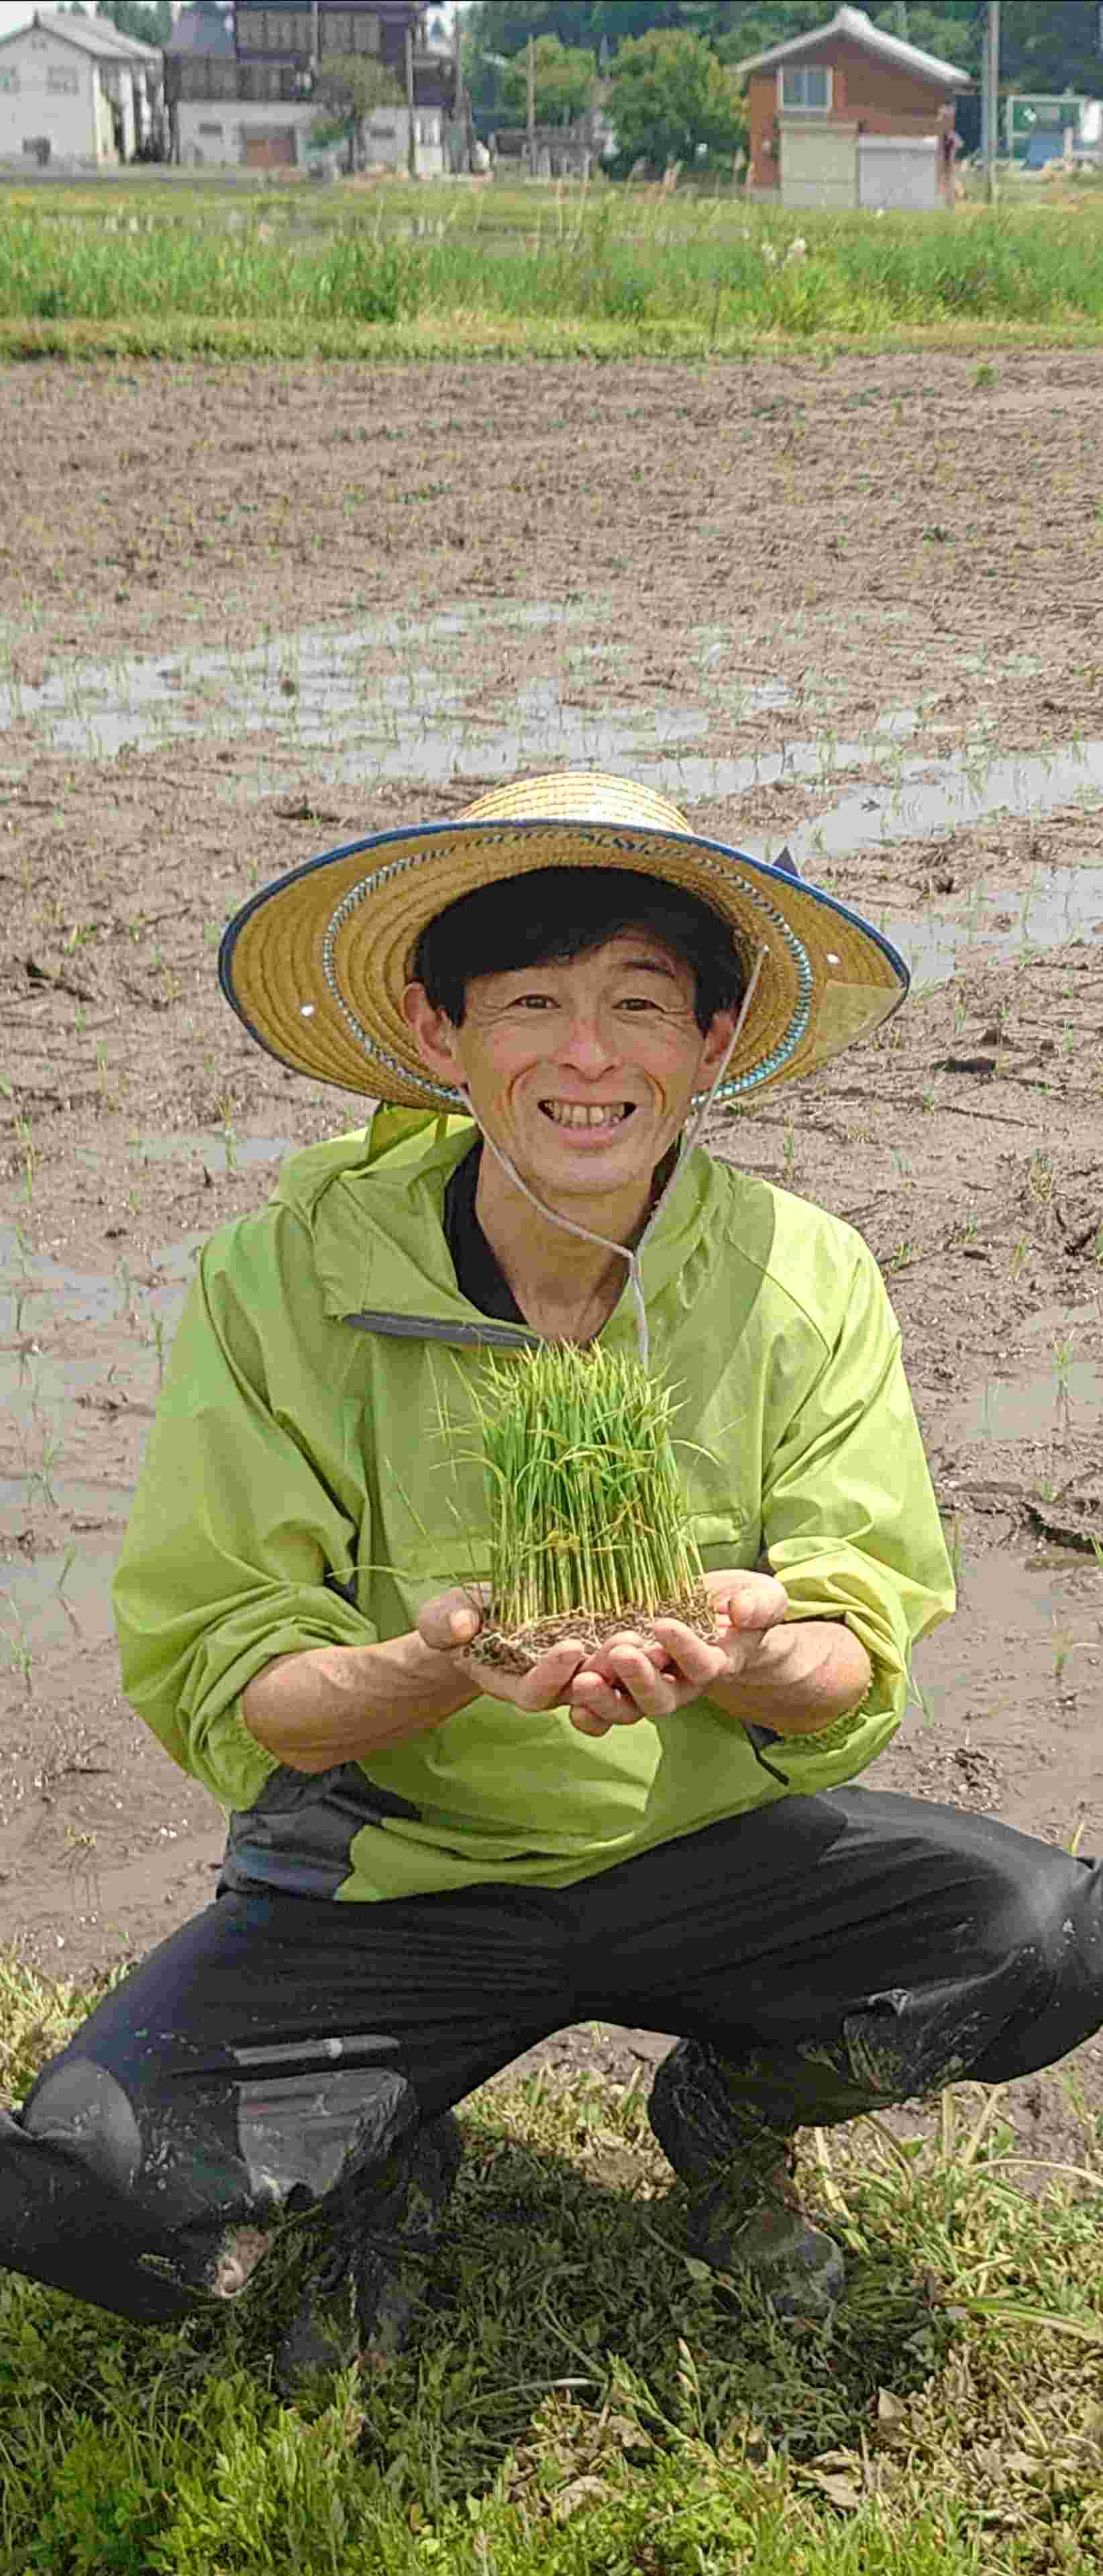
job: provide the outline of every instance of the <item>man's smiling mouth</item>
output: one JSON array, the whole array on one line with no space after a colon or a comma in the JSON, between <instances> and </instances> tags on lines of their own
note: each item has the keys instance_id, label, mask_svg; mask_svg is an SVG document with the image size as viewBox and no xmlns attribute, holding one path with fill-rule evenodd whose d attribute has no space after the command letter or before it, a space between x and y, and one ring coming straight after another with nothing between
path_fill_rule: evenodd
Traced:
<instances>
[{"instance_id":1,"label":"man's smiling mouth","mask_svg":"<svg viewBox=\"0 0 1103 2576\"><path fill-rule=\"evenodd\" d=\"M561 1126L582 1129L597 1129L621 1125L633 1114L634 1104L627 1102L619 1102L604 1104L588 1104L550 1098L540 1102L540 1108L553 1122Z\"/></svg>"}]
</instances>

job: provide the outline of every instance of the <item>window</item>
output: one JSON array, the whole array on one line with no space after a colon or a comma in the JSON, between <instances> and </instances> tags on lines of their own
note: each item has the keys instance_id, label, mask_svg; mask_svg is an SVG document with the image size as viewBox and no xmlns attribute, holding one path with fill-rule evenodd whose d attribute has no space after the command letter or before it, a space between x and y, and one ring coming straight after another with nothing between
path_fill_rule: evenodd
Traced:
<instances>
[{"instance_id":1,"label":"window","mask_svg":"<svg viewBox=\"0 0 1103 2576\"><path fill-rule=\"evenodd\" d=\"M79 74L65 66L51 65L47 67L46 88L48 93L56 95L75 95L79 93Z\"/></svg>"},{"instance_id":2,"label":"window","mask_svg":"<svg viewBox=\"0 0 1103 2576\"><path fill-rule=\"evenodd\" d=\"M780 77L780 106L782 110L826 113L830 106L830 70L824 65L781 66Z\"/></svg>"},{"instance_id":3,"label":"window","mask_svg":"<svg viewBox=\"0 0 1103 2576\"><path fill-rule=\"evenodd\" d=\"M18 68L13 66L0 68L0 92L18 94L20 89L20 78Z\"/></svg>"}]
</instances>

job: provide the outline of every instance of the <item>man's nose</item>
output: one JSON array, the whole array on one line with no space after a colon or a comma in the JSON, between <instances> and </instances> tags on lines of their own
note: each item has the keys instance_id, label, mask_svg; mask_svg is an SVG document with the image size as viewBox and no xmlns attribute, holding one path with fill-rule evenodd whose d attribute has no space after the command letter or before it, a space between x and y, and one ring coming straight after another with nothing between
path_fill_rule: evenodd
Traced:
<instances>
[{"instance_id":1,"label":"man's nose","mask_svg":"<svg viewBox=\"0 0 1103 2576\"><path fill-rule=\"evenodd\" d=\"M603 1073L617 1058L617 1049L614 1031L606 1026L604 1013L576 1013L567 1033L562 1050L564 1060L580 1071L590 1074Z\"/></svg>"}]
</instances>

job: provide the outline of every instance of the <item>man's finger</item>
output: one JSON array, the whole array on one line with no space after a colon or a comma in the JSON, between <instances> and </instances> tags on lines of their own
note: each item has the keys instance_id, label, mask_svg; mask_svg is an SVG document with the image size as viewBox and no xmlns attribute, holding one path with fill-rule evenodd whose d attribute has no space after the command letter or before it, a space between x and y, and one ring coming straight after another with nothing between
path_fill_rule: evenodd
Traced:
<instances>
[{"instance_id":1,"label":"man's finger","mask_svg":"<svg viewBox=\"0 0 1103 2576\"><path fill-rule=\"evenodd\" d=\"M420 1611L417 1624L422 1639L433 1651L442 1652L459 1649L471 1643L481 1627L487 1599L479 1587L456 1587L425 1602Z\"/></svg>"},{"instance_id":2,"label":"man's finger","mask_svg":"<svg viewBox=\"0 0 1103 2576\"><path fill-rule=\"evenodd\" d=\"M680 1622L655 1620L655 1633L677 1678L693 1683L704 1689L723 1666L724 1659L714 1643L702 1638Z\"/></svg>"},{"instance_id":3,"label":"man's finger","mask_svg":"<svg viewBox=\"0 0 1103 2576\"><path fill-rule=\"evenodd\" d=\"M788 1596L776 1578L754 1577L745 1584L733 1585L724 1595L720 1605L733 1628L746 1632L763 1632L784 1621L788 1615Z\"/></svg>"}]
</instances>

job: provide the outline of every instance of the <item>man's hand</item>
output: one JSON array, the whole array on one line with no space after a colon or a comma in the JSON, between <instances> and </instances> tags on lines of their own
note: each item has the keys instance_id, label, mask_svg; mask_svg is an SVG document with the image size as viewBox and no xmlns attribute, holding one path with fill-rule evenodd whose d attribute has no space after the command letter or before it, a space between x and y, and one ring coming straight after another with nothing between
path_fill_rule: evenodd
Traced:
<instances>
[{"instance_id":1,"label":"man's hand","mask_svg":"<svg viewBox=\"0 0 1103 2576\"><path fill-rule=\"evenodd\" d=\"M680 1621L656 1622L655 1635L645 1639L628 1629L596 1651L568 1638L548 1651L526 1675L509 1674L463 1653L477 1633L489 1600L486 1587L456 1588L427 1602L419 1615L418 1628L424 1643L437 1652L449 1652L479 1690L531 1714L567 1704L576 1730L592 1737L604 1736L612 1727L670 1716L719 1682L742 1673L764 1633L787 1617L788 1603L783 1587L772 1577L737 1570L705 1577L720 1633L717 1643L703 1639Z\"/></svg>"},{"instance_id":2,"label":"man's hand","mask_svg":"<svg viewBox=\"0 0 1103 2576\"><path fill-rule=\"evenodd\" d=\"M613 1727L667 1719L706 1693L744 1724L762 1724L781 1734L814 1733L863 1700L872 1676L866 1649L843 1623L823 1620L790 1623L787 1592L774 1576L734 1568L707 1575L705 1581L717 1623L718 1636L710 1641L676 1620L658 1620L647 1639L627 1630L594 1651L569 1638L547 1653L525 1676L512 1675L472 1659L463 1651L477 1633L488 1601L484 1588L456 1589L427 1602L419 1618L419 1635L436 1653L448 1653L473 1688L532 1714L565 1704L577 1732L601 1738Z\"/></svg>"},{"instance_id":3,"label":"man's hand","mask_svg":"<svg viewBox=\"0 0 1103 2576\"><path fill-rule=\"evenodd\" d=\"M788 1599L783 1587L773 1576L735 1569L705 1576L705 1582L720 1633L715 1641L704 1639L682 1622L657 1619L650 1639L627 1631L584 1659L570 1686L571 1722L580 1732L601 1737L613 1726L666 1718L719 1685L752 1677L764 1637L788 1618Z\"/></svg>"},{"instance_id":4,"label":"man's hand","mask_svg":"<svg viewBox=\"0 0 1103 2576\"><path fill-rule=\"evenodd\" d=\"M538 1713L567 1703L575 1673L587 1662L587 1648L581 1640L567 1638L543 1655L527 1674L509 1673L463 1652L480 1630L489 1601L488 1587L476 1585L451 1590L426 1602L419 1613L418 1630L423 1642L434 1651L450 1653L477 1691L531 1713Z\"/></svg>"}]
</instances>

